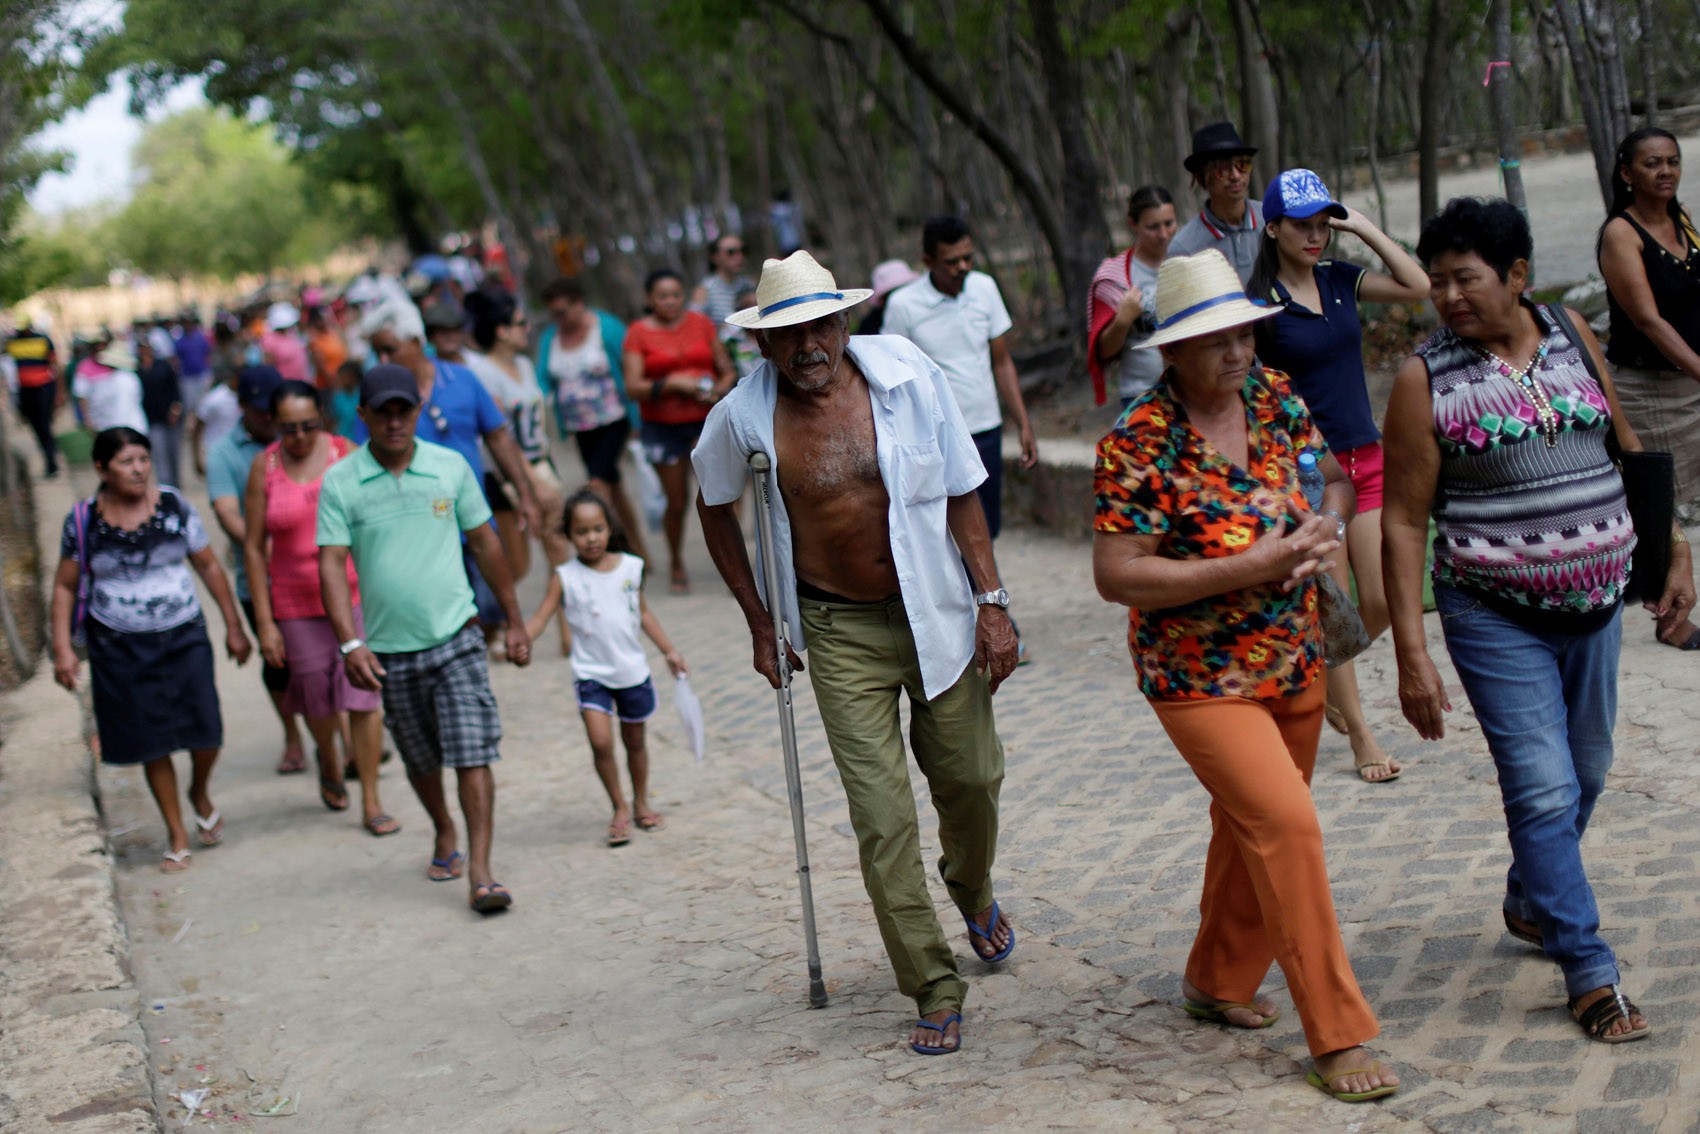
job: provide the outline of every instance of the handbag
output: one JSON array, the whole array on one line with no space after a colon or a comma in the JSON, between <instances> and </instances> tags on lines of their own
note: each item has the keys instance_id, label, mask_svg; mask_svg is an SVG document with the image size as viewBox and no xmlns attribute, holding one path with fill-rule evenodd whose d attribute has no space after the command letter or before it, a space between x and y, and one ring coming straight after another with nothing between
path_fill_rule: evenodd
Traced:
<instances>
[{"instance_id":1,"label":"handbag","mask_svg":"<svg viewBox=\"0 0 1700 1134\"><path fill-rule=\"evenodd\" d=\"M1327 668L1334 668L1351 661L1370 646L1370 639L1356 606L1332 576L1326 573L1315 575L1318 585L1318 611L1323 633L1324 656Z\"/></svg>"},{"instance_id":2,"label":"handbag","mask_svg":"<svg viewBox=\"0 0 1700 1134\"><path fill-rule=\"evenodd\" d=\"M1646 602L1660 599L1671 564L1670 534L1674 525L1676 504L1674 458L1670 452L1622 450L1613 427L1605 437L1606 454L1619 471L1632 524L1638 537L1631 563L1631 574L1622 594L1625 602ZM1547 308L1578 350L1588 372L1604 394L1605 385L1590 352L1583 345L1564 306L1554 305Z\"/></svg>"}]
</instances>

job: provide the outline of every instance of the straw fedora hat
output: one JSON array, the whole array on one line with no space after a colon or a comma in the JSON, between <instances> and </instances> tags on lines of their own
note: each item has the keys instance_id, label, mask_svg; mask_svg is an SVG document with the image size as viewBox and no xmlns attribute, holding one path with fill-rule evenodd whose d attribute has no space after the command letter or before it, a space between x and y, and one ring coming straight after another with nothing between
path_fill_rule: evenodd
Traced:
<instances>
[{"instance_id":1,"label":"straw fedora hat","mask_svg":"<svg viewBox=\"0 0 1700 1134\"><path fill-rule=\"evenodd\" d=\"M757 289L757 306L736 312L726 319L728 324L747 329L760 330L800 324L853 307L873 295L872 289L840 289L830 271L822 267L806 250L798 250L783 260L766 259Z\"/></svg>"},{"instance_id":2,"label":"straw fedora hat","mask_svg":"<svg viewBox=\"0 0 1700 1134\"><path fill-rule=\"evenodd\" d=\"M138 364L135 354L124 344L115 342L109 345L95 355L95 360L98 364L120 371L136 371Z\"/></svg>"},{"instance_id":3,"label":"straw fedora hat","mask_svg":"<svg viewBox=\"0 0 1700 1134\"><path fill-rule=\"evenodd\" d=\"M1238 273L1217 249L1208 249L1198 254L1167 259L1160 267L1157 278L1157 332L1137 344L1141 348L1156 347L1250 323L1279 314L1281 307L1256 303L1247 298Z\"/></svg>"}]
</instances>

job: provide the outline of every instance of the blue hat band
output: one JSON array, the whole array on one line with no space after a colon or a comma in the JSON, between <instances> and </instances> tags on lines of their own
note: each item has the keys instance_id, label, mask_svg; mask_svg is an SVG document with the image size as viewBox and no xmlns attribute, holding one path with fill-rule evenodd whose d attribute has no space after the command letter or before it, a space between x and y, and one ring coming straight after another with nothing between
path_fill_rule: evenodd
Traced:
<instances>
[{"instance_id":1,"label":"blue hat band","mask_svg":"<svg viewBox=\"0 0 1700 1134\"><path fill-rule=\"evenodd\" d=\"M1184 319L1202 312L1230 302L1238 301L1253 302L1243 293L1230 293L1197 303L1181 310L1160 321L1157 326L1157 330L1164 330Z\"/></svg>"},{"instance_id":2,"label":"blue hat band","mask_svg":"<svg viewBox=\"0 0 1700 1134\"><path fill-rule=\"evenodd\" d=\"M842 292L820 292L802 295L790 298L759 308L759 315L764 318L773 313L805 303L822 300L842 301L844 297Z\"/></svg>"}]
</instances>

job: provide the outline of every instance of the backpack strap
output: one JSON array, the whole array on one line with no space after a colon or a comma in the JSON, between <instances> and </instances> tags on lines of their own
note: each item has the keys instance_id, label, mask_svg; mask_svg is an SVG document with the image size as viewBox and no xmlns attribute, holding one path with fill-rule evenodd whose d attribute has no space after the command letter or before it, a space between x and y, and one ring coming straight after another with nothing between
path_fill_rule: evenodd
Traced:
<instances>
[{"instance_id":1,"label":"backpack strap","mask_svg":"<svg viewBox=\"0 0 1700 1134\"><path fill-rule=\"evenodd\" d=\"M73 505L73 520L79 569L78 587L72 613L71 628L73 641L81 645L86 639L86 621L92 594L93 572L89 554L88 530L96 498L91 496Z\"/></svg>"}]
</instances>

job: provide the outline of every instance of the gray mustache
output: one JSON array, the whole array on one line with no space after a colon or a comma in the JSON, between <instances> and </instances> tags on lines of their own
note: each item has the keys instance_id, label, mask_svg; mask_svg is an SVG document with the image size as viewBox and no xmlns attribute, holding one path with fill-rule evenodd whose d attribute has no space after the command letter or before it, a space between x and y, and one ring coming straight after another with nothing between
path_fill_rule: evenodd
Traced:
<instances>
[{"instance_id":1,"label":"gray mustache","mask_svg":"<svg viewBox=\"0 0 1700 1134\"><path fill-rule=\"evenodd\" d=\"M791 362L794 367L800 367L813 364L820 364L825 365L831 361L830 357L825 351L816 351L812 352L799 352L793 355Z\"/></svg>"}]
</instances>

